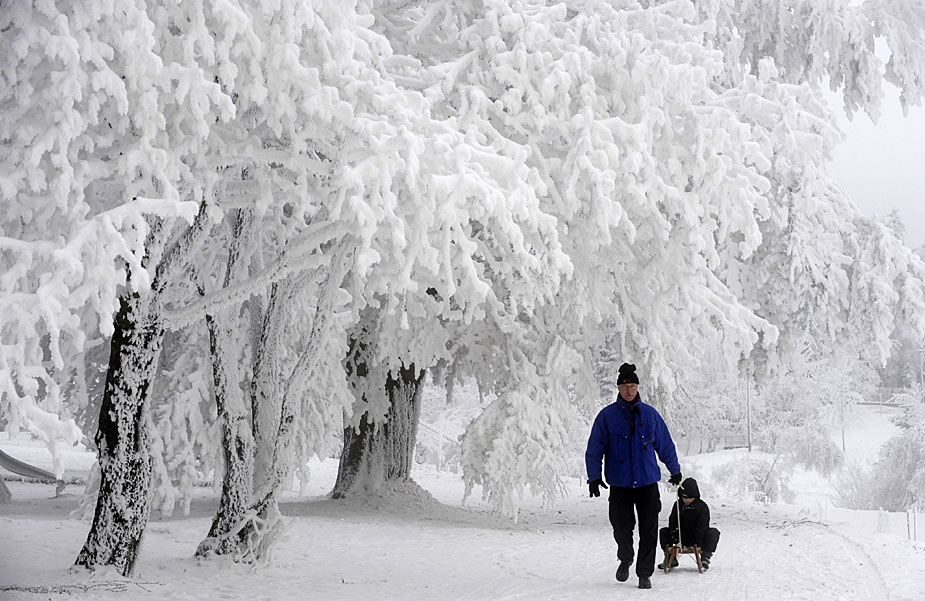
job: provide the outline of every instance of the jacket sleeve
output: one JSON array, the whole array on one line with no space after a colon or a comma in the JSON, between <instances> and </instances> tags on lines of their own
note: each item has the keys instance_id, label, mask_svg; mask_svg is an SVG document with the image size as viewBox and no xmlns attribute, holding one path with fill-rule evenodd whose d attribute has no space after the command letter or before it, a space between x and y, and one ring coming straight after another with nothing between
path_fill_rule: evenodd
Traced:
<instances>
[{"instance_id":1,"label":"jacket sleeve","mask_svg":"<svg viewBox=\"0 0 925 601\"><path fill-rule=\"evenodd\" d=\"M666 424L660 415L656 413L655 449L659 459L667 468L670 474L677 474L681 472L681 468L678 460L675 446Z\"/></svg>"},{"instance_id":2,"label":"jacket sleeve","mask_svg":"<svg viewBox=\"0 0 925 601\"><path fill-rule=\"evenodd\" d=\"M598 414L593 424L589 438L585 455L586 467L589 482L602 478L602 463L606 450L607 436L603 421L602 415Z\"/></svg>"},{"instance_id":3,"label":"jacket sleeve","mask_svg":"<svg viewBox=\"0 0 925 601\"><path fill-rule=\"evenodd\" d=\"M697 513L697 518L693 530L693 540L698 544L702 544L703 542L710 523L710 513L708 505L704 502L701 501L701 505L700 509Z\"/></svg>"}]
</instances>

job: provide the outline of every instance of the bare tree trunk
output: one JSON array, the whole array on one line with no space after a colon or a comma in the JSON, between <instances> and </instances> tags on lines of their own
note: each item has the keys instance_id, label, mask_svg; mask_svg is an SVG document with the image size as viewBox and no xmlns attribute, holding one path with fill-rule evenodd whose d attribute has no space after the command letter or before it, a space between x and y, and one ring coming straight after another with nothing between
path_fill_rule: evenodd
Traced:
<instances>
[{"instance_id":1,"label":"bare tree trunk","mask_svg":"<svg viewBox=\"0 0 925 601\"><path fill-rule=\"evenodd\" d=\"M110 361L103 397L96 440L101 471L100 491L92 525L86 541L75 563L91 569L103 565L112 565L125 577L133 573L149 514L149 494L152 475L146 417L149 385L153 377L164 333L155 304L135 294L127 294L120 299L120 307L115 319L115 330L111 344Z\"/></svg>"},{"instance_id":2,"label":"bare tree trunk","mask_svg":"<svg viewBox=\"0 0 925 601\"><path fill-rule=\"evenodd\" d=\"M333 498L343 498L359 492L376 493L387 483L409 481L420 413L420 404L424 371L418 370L413 365L399 369L397 377L390 372L387 377L385 390L389 398L389 409L386 422L376 424L370 423L367 415L363 415L358 428L349 427L344 430L344 444L333 494ZM357 365L357 377L366 377L365 369Z\"/></svg>"}]
</instances>

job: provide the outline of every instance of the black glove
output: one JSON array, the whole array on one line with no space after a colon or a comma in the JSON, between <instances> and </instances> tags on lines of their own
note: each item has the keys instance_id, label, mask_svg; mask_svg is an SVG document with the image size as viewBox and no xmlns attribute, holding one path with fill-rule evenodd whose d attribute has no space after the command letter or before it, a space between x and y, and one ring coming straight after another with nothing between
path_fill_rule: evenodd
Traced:
<instances>
[{"instance_id":1,"label":"black glove","mask_svg":"<svg viewBox=\"0 0 925 601\"><path fill-rule=\"evenodd\" d=\"M679 471L678 473L674 474L671 475L668 481L671 484L676 486L681 484L682 479L682 475Z\"/></svg>"},{"instance_id":2,"label":"black glove","mask_svg":"<svg viewBox=\"0 0 925 601\"><path fill-rule=\"evenodd\" d=\"M601 478L599 478L589 483L589 487L590 497L600 497L600 492L599 487L608 488Z\"/></svg>"}]
</instances>

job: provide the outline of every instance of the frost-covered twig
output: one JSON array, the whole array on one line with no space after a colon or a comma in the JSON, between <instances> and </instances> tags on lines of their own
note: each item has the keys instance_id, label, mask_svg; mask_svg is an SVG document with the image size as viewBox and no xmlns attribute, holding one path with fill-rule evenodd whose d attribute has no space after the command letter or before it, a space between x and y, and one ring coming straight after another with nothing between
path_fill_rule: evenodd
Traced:
<instances>
[{"instance_id":1,"label":"frost-covered twig","mask_svg":"<svg viewBox=\"0 0 925 601\"><path fill-rule=\"evenodd\" d=\"M124 592L135 586L149 593L150 589L145 587L150 585L162 586L164 583L157 582L135 581L108 581L88 584L71 584L28 586L6 585L0 585L0 592L21 592L37 594L73 594L79 592L101 591L114 592Z\"/></svg>"},{"instance_id":2,"label":"frost-covered twig","mask_svg":"<svg viewBox=\"0 0 925 601\"><path fill-rule=\"evenodd\" d=\"M324 262L324 253L311 254L344 233L344 226L338 226L328 223L315 228L311 228L293 240L275 262L268 266L259 274L251 279L230 285L215 293L204 297L183 307L166 311L164 315L166 326L171 329L180 329L188 326L202 318L207 313L213 313L234 302L248 297L256 291L264 289L270 285L284 280L294 274L309 271L318 267Z\"/></svg>"}]
</instances>

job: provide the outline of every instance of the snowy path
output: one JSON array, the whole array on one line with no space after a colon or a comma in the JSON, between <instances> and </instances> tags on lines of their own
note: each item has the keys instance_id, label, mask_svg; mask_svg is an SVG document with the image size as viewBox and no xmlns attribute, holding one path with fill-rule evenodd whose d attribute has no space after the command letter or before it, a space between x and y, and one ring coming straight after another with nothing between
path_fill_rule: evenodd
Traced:
<instances>
[{"instance_id":1,"label":"snowy path","mask_svg":"<svg viewBox=\"0 0 925 601\"><path fill-rule=\"evenodd\" d=\"M849 524L826 526L790 507L747 504L714 505L714 521L723 534L711 571L700 575L689 556L668 575L656 571L652 591L638 591L634 575L623 585L614 581L615 551L608 530L605 499L587 499L576 480L573 495L551 516L526 508L518 525L484 512L476 502L470 511L458 506L462 488L455 476L430 472L418 478L444 505L434 505L415 500L389 500L381 507L317 499L286 502L282 511L295 519L277 551L274 567L256 571L213 563L201 566L190 556L208 527L212 500L194 506L194 515L150 522L137 582L127 585L131 599L355 600L359 599L453 601L576 600L626 598L680 598L709 601L920 601L925 590L925 546L898 537L861 531ZM0 557L0 594L3 599L125 599L125 593L107 591L112 586L67 572L85 536L89 524L66 517L77 501L76 493L54 500L48 486L10 482L15 502L0 506L0 534L4 551ZM20 589L44 586L41 596ZM663 523L668 515L664 496Z\"/></svg>"}]
</instances>

